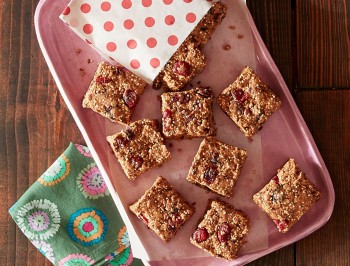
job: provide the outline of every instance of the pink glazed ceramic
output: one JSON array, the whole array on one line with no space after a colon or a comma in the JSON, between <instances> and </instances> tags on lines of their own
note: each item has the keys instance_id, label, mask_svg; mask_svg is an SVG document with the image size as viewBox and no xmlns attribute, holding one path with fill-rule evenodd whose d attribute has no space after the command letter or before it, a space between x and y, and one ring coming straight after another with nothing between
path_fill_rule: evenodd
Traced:
<instances>
[{"instance_id":1,"label":"pink glazed ceramic","mask_svg":"<svg viewBox=\"0 0 350 266\"><path fill-rule=\"evenodd\" d=\"M203 214L209 198L218 197L190 184L184 179L200 143L200 139L168 142L173 159L160 168L151 170L133 182L127 179L106 140L106 136L124 128L112 123L88 109L83 109L80 103L92 78L98 62L104 60L87 43L72 32L58 17L68 3L66 0L41 0L38 5L35 16L36 33L44 56L60 91L87 143L104 177L115 202L127 226L133 248L134 255L153 265L242 265L297 241L310 234L325 224L331 216L334 204L334 190L329 174L309 131L282 77L263 43L243 0L232 1L223 0L229 7L227 16L203 51L208 59L207 68L191 83L211 86L216 96L234 80L245 65L251 66L258 74L282 99L282 107L266 123L261 131L249 142L228 117L214 104L214 112L218 133L217 137L227 143L242 147L248 151L248 159L243 168L241 176L234 190L234 196L227 201L248 214L252 222L252 228L247 243L239 253L239 257L234 261L230 262L212 257L189 243L189 237L194 230L198 221ZM295 158L301 168L322 193L322 197L308 213L286 234L279 233L273 223L251 200L252 195L258 191L290 157ZM195 203L196 213L167 245L130 213L128 206L138 199L153 182L158 175L164 175L189 202ZM162 92L152 90L149 86L136 109L133 119L150 118L160 118L160 104L156 97Z\"/></svg>"}]
</instances>

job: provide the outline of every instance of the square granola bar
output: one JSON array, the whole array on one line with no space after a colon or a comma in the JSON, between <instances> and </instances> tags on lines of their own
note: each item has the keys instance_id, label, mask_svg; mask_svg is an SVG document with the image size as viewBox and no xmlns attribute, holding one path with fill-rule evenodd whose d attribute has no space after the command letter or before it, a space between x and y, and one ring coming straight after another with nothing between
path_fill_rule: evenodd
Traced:
<instances>
[{"instance_id":1,"label":"square granola bar","mask_svg":"<svg viewBox=\"0 0 350 266\"><path fill-rule=\"evenodd\" d=\"M224 202L216 200L211 200L209 204L208 208L201 222L199 223L197 228L190 239L191 243L214 256L226 259L227 260L232 260L236 258L238 250L246 243L245 239L249 231L250 221L246 214L241 211L237 210L232 206Z\"/></svg>"},{"instance_id":2,"label":"square granola bar","mask_svg":"<svg viewBox=\"0 0 350 266\"><path fill-rule=\"evenodd\" d=\"M144 172L153 167L160 166L171 158L170 152L169 152L164 144L164 140L161 134L158 130L158 121L154 120L140 120L130 124L127 129L106 138L108 142L109 142L125 173L130 180L133 180Z\"/></svg>"},{"instance_id":3,"label":"square granola bar","mask_svg":"<svg viewBox=\"0 0 350 266\"><path fill-rule=\"evenodd\" d=\"M281 169L277 170L277 174L269 182L265 187L253 196L254 201L263 211L267 213L276 225L279 231L284 233L290 230L290 229L313 205L319 199L321 195L317 188L311 182L299 168L294 159L289 159Z\"/></svg>"},{"instance_id":4,"label":"square granola bar","mask_svg":"<svg viewBox=\"0 0 350 266\"><path fill-rule=\"evenodd\" d=\"M186 40L192 43L197 47L201 49L204 47L211 38L212 34L214 33L216 29L221 23L225 17L227 12L227 6L219 1L212 5L208 12L200 21L191 33Z\"/></svg>"},{"instance_id":5,"label":"square granola bar","mask_svg":"<svg viewBox=\"0 0 350 266\"><path fill-rule=\"evenodd\" d=\"M252 137L256 132L260 130L267 119L281 106L281 102L277 95L264 83L261 80L250 67L245 67L239 77L227 88L218 96L217 101L218 104L221 108L237 125L244 134L248 137Z\"/></svg>"},{"instance_id":6,"label":"square granola bar","mask_svg":"<svg viewBox=\"0 0 350 266\"><path fill-rule=\"evenodd\" d=\"M135 107L147 84L147 83L132 73L119 66L113 66L106 62L101 62L98 67L95 74L85 95L82 104L84 108L89 108L114 122L118 122L123 124L127 124L129 123Z\"/></svg>"},{"instance_id":7,"label":"square granola bar","mask_svg":"<svg viewBox=\"0 0 350 266\"><path fill-rule=\"evenodd\" d=\"M193 77L200 73L206 65L206 59L202 51L195 47L190 43L184 43L175 53L170 59L164 68L163 73L163 84L166 90L173 91L178 91L191 81Z\"/></svg>"},{"instance_id":8,"label":"square granola bar","mask_svg":"<svg viewBox=\"0 0 350 266\"><path fill-rule=\"evenodd\" d=\"M151 229L165 242L167 242L172 239L184 223L191 217L194 212L193 207L187 203L177 191L176 192L166 179L162 177L158 177L150 189L145 192L145 193L137 202L130 206L130 210Z\"/></svg>"},{"instance_id":9,"label":"square granola bar","mask_svg":"<svg viewBox=\"0 0 350 266\"><path fill-rule=\"evenodd\" d=\"M209 137L203 140L195 157L187 177L187 180L195 184L205 187L218 194L229 198L232 194L233 188L237 180L243 165L247 157L247 152L242 149L223 143L212 137Z\"/></svg>"},{"instance_id":10,"label":"square granola bar","mask_svg":"<svg viewBox=\"0 0 350 266\"><path fill-rule=\"evenodd\" d=\"M165 66L163 71L157 76L153 83L153 88L158 89L163 88L168 91L179 91L185 86L198 74L203 70L206 64L206 59L202 51L205 45L210 39L213 33L220 24L226 15L227 9L226 5L220 2L213 3L213 5L205 16L200 21L191 33L181 45L174 55L170 59Z\"/></svg>"},{"instance_id":11,"label":"square granola bar","mask_svg":"<svg viewBox=\"0 0 350 266\"><path fill-rule=\"evenodd\" d=\"M198 88L187 91L181 92L170 92L161 94L162 106L162 127L165 138L172 139L185 138L202 137L215 135L216 131L213 115L212 106L213 96L210 88Z\"/></svg>"}]
</instances>

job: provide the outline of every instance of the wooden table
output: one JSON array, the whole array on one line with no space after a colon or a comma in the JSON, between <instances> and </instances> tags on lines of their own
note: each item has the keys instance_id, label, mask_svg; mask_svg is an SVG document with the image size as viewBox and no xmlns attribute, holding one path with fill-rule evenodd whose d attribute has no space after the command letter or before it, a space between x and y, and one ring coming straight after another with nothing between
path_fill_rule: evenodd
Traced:
<instances>
[{"instance_id":1,"label":"wooden table","mask_svg":"<svg viewBox=\"0 0 350 266\"><path fill-rule=\"evenodd\" d=\"M350 265L350 175L350 47L349 36L350 22L346 14L350 14L350 1L342 0L247 0L249 7L264 40L292 93L327 165L335 187L336 201L333 215L327 224L309 237L260 259L249 265ZM34 31L33 16L38 0L0 0L0 170L1 177L0 194L0 229L0 265L49 265L42 255L30 244L8 215L7 210L28 188L68 145L70 141L85 143L57 89L40 50Z\"/></svg>"}]
</instances>

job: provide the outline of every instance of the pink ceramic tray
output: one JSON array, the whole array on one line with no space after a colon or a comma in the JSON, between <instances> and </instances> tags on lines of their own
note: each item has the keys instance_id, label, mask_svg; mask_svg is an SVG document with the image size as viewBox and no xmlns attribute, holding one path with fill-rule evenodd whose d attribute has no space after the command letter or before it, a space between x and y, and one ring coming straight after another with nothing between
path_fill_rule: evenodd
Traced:
<instances>
[{"instance_id":1,"label":"pink ceramic tray","mask_svg":"<svg viewBox=\"0 0 350 266\"><path fill-rule=\"evenodd\" d=\"M205 253L189 244L188 238L195 228L196 223L205 210L207 199L216 196L188 183L184 178L201 139L173 142L170 149L173 159L162 167L150 171L133 182L126 179L105 138L123 127L111 123L91 111L81 107L82 98L90 82L98 62L103 60L91 47L72 32L58 17L68 3L66 0L40 0L35 15L35 23L38 40L49 67L61 93L88 145L103 175L122 216L127 226L135 255L145 260L151 260L153 265L242 265L301 239L315 231L327 222L331 215L334 203L334 190L327 170L308 129L288 89L262 41L243 0L223 0L229 7L229 14L206 47L205 52L208 59L208 65L205 70L193 83L200 81L204 85L211 85L216 96L238 75L243 66L248 65L252 66L265 82L271 86L282 99L283 107L273 115L251 142L247 140L232 122L214 104L214 113L218 130L218 138L231 144L245 148L248 152L248 159L230 202L247 213L252 221L252 229L246 245L240 252L237 260L230 262L210 257ZM286 234L279 233L272 222L266 216L251 200L251 196L256 192L273 176L275 172L290 157L295 158L300 167L321 191L322 197L308 213ZM142 195L143 191L151 185L158 174L162 174L191 202L196 202L196 213L171 242L165 245L129 212L127 207ZM148 118L159 118L160 103L156 100L160 92L148 88L136 110L133 119Z\"/></svg>"}]
</instances>

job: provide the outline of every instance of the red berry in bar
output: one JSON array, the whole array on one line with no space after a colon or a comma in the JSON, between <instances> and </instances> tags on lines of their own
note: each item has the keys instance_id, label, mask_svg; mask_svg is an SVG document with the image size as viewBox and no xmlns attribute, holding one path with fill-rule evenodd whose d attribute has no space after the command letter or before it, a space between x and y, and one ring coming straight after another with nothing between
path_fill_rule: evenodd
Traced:
<instances>
[{"instance_id":1,"label":"red berry in bar","mask_svg":"<svg viewBox=\"0 0 350 266\"><path fill-rule=\"evenodd\" d=\"M197 242L199 243L205 241L207 238L208 240L209 235L207 230L205 229L207 228L199 228L194 232L193 237L193 239Z\"/></svg>"},{"instance_id":2,"label":"red berry in bar","mask_svg":"<svg viewBox=\"0 0 350 266\"><path fill-rule=\"evenodd\" d=\"M185 61L180 61L176 62L173 68L174 73L176 73L178 75L186 77L190 75L191 73L192 68L190 64Z\"/></svg>"},{"instance_id":3,"label":"red berry in bar","mask_svg":"<svg viewBox=\"0 0 350 266\"><path fill-rule=\"evenodd\" d=\"M125 90L125 91L123 95L123 99L126 105L130 108L134 108L136 104L137 100L137 96L135 92L136 91L130 90L132 89L129 89Z\"/></svg>"},{"instance_id":4,"label":"red berry in bar","mask_svg":"<svg viewBox=\"0 0 350 266\"><path fill-rule=\"evenodd\" d=\"M217 233L218 240L222 243L225 243L230 239L231 229L230 225L226 222L222 223Z\"/></svg>"},{"instance_id":5,"label":"red berry in bar","mask_svg":"<svg viewBox=\"0 0 350 266\"><path fill-rule=\"evenodd\" d=\"M113 80L107 77L99 76L96 78L96 83L102 84L109 83Z\"/></svg>"}]
</instances>

